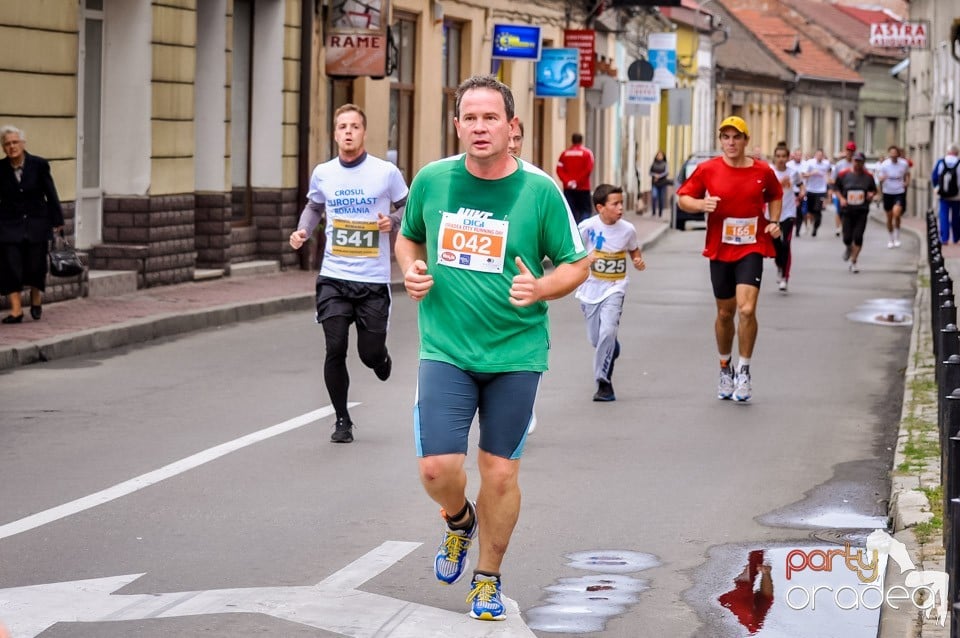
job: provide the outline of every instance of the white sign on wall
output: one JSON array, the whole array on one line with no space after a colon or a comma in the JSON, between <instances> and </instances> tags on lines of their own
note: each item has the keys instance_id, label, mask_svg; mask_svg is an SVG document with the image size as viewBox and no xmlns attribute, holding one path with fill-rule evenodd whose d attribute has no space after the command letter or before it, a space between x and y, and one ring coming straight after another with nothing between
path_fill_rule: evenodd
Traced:
<instances>
[{"instance_id":1,"label":"white sign on wall","mask_svg":"<svg viewBox=\"0 0 960 638\"><path fill-rule=\"evenodd\" d=\"M872 23L870 27L870 46L890 48L915 48L926 49L928 45L928 33L929 27L927 22L894 22Z\"/></svg>"},{"instance_id":2,"label":"white sign on wall","mask_svg":"<svg viewBox=\"0 0 960 638\"><path fill-rule=\"evenodd\" d=\"M627 81L625 88L625 104L660 104L660 87L656 82L634 81Z\"/></svg>"}]
</instances>

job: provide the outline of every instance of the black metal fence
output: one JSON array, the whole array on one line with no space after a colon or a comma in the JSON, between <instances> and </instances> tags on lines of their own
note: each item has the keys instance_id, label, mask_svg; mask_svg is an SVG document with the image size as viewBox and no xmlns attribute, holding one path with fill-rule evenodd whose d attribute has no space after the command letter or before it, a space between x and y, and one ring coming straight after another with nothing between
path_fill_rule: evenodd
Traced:
<instances>
[{"instance_id":1,"label":"black metal fence","mask_svg":"<svg viewBox=\"0 0 960 638\"><path fill-rule=\"evenodd\" d=\"M930 289L932 343L935 357L935 377L937 385L937 417L941 454L941 483L943 487L943 542L946 553L945 564L949 579L948 597L952 608L950 631L951 638L960 638L960 605L957 601L960 582L960 539L958 535L960 531L960 331L957 326L957 312L952 279L946 268L935 215L932 210L927 212L926 223Z\"/></svg>"}]
</instances>

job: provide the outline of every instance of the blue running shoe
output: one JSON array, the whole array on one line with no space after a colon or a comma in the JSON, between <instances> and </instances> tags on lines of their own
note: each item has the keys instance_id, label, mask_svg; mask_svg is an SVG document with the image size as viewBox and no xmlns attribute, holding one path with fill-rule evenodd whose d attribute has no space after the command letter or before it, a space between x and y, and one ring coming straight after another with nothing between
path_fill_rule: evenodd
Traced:
<instances>
[{"instance_id":1,"label":"blue running shoe","mask_svg":"<svg viewBox=\"0 0 960 638\"><path fill-rule=\"evenodd\" d=\"M472 603L470 614L473 619L498 621L506 618L505 608L502 599L500 578L496 576L490 576L475 574L472 583L472 589L466 600Z\"/></svg>"},{"instance_id":2,"label":"blue running shoe","mask_svg":"<svg viewBox=\"0 0 960 638\"><path fill-rule=\"evenodd\" d=\"M438 580L446 584L454 584L459 580L469 565L467 553L477 532L477 524L476 509L474 504L468 502L474 522L469 530L453 530L445 525L444 537L438 549L435 559L435 574Z\"/></svg>"}]
</instances>

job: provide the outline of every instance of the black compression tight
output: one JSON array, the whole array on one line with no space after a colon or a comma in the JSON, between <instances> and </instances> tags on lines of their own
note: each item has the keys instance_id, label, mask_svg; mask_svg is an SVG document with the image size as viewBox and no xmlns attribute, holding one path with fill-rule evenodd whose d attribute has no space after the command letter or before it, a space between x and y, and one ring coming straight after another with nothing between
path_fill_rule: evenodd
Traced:
<instances>
[{"instance_id":1,"label":"black compression tight","mask_svg":"<svg viewBox=\"0 0 960 638\"><path fill-rule=\"evenodd\" d=\"M346 363L351 317L337 316L324 320L322 324L324 331L326 350L324 365L324 381L337 417L349 419L347 407L349 383L349 375ZM387 356L386 341L386 333L375 333L364 329L358 323L357 328L358 354L364 365L372 368L382 363Z\"/></svg>"}]
</instances>

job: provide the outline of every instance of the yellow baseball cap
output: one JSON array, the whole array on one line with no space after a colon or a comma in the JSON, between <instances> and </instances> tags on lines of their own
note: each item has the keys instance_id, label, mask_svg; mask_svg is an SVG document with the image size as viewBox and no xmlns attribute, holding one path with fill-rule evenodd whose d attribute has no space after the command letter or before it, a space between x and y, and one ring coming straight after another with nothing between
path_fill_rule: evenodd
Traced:
<instances>
[{"instance_id":1,"label":"yellow baseball cap","mask_svg":"<svg viewBox=\"0 0 960 638\"><path fill-rule=\"evenodd\" d=\"M749 131L746 122L741 118L737 116L729 116L720 123L718 130L721 131L725 128L729 127L733 127L744 135L749 137Z\"/></svg>"}]
</instances>

